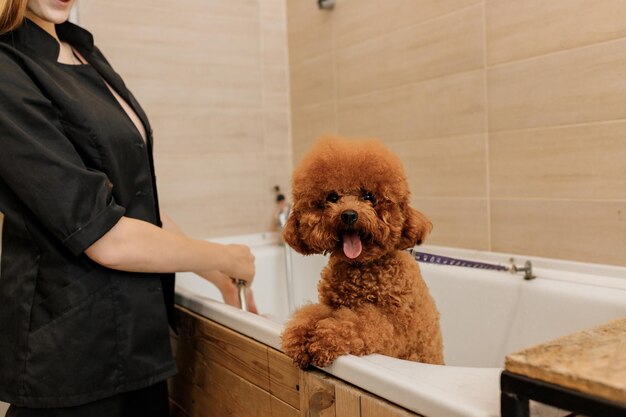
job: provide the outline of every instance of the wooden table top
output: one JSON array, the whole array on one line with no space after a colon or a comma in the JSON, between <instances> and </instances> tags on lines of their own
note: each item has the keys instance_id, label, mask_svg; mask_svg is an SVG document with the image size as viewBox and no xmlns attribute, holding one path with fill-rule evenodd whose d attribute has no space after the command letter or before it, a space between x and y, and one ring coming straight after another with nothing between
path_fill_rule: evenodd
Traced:
<instances>
[{"instance_id":1,"label":"wooden table top","mask_svg":"<svg viewBox=\"0 0 626 417\"><path fill-rule=\"evenodd\" d=\"M505 369L510 372L568 388L616 402L626 404L626 317L624 317L593 328L562 337L549 342L527 348L507 356L505 362Z\"/></svg>"}]
</instances>

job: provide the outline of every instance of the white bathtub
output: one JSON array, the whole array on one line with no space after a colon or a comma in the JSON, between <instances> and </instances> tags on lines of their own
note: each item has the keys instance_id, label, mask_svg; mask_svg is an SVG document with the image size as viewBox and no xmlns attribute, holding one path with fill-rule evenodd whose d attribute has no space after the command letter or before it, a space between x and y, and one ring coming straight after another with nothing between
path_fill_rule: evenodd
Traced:
<instances>
[{"instance_id":1,"label":"white bathtub","mask_svg":"<svg viewBox=\"0 0 626 417\"><path fill-rule=\"evenodd\" d=\"M428 264L421 264L422 273L436 301L441 314L446 366L437 366L405 361L378 355L364 357L344 356L324 370L342 379L424 416L431 417L499 417L499 378L505 355L518 349L608 321L626 315L626 268L517 256L518 265L529 259L533 262L536 279L525 282L521 276L508 273ZM217 239L222 242L240 242L250 244L256 257L257 274L253 286L259 311L271 318L259 317L222 304L220 294L211 284L192 274L177 274L177 303L276 349L280 349L281 323L288 318L284 256L284 248L274 233ZM316 284L327 259L321 256L304 257L293 253L295 304L317 300ZM420 250L452 257L477 260L507 265L512 255L421 245Z\"/></svg>"}]
</instances>

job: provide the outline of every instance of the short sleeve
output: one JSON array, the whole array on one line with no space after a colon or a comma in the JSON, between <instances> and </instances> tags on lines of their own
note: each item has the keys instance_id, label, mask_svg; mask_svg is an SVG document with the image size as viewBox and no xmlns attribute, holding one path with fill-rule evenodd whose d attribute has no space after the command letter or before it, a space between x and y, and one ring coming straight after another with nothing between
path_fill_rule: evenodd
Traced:
<instances>
[{"instance_id":1,"label":"short sleeve","mask_svg":"<svg viewBox=\"0 0 626 417\"><path fill-rule=\"evenodd\" d=\"M87 168L71 142L64 133L57 110L25 72L14 60L0 50L0 184L0 188L7 187L53 235L75 255L80 254L115 225L124 214L124 208L116 204L112 194L112 184L104 173Z\"/></svg>"}]
</instances>

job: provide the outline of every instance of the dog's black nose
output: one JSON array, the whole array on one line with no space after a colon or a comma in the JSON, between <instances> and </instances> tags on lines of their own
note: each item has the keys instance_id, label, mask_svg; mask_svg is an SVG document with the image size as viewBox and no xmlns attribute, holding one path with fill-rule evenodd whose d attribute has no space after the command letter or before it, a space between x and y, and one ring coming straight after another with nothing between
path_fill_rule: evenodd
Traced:
<instances>
[{"instance_id":1,"label":"dog's black nose","mask_svg":"<svg viewBox=\"0 0 626 417\"><path fill-rule=\"evenodd\" d=\"M342 222L343 222L348 225L351 225L355 223L358 219L358 213L353 210L347 210L343 212L342 212L341 216Z\"/></svg>"}]
</instances>

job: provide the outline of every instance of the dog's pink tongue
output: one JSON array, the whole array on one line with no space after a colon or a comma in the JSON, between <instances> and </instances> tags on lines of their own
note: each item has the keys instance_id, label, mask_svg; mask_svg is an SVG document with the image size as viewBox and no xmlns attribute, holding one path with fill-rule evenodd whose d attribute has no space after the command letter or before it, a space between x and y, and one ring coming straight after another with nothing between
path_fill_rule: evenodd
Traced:
<instances>
[{"instance_id":1,"label":"dog's pink tongue","mask_svg":"<svg viewBox=\"0 0 626 417\"><path fill-rule=\"evenodd\" d=\"M352 259L357 258L360 254L362 250L362 245L359 236L356 232L347 232L343 234L343 249L344 253L348 258Z\"/></svg>"}]
</instances>

